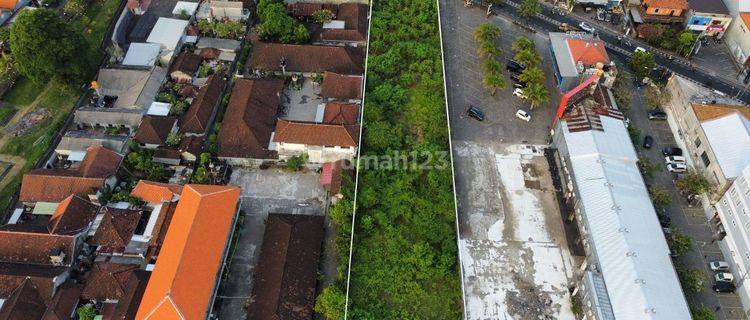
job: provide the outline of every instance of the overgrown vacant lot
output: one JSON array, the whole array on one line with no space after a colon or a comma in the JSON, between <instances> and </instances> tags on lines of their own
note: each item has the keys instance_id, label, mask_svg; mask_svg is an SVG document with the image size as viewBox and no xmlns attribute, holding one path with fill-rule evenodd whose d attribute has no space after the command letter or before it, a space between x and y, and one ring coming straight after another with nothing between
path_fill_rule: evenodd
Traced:
<instances>
[{"instance_id":1,"label":"overgrown vacant lot","mask_svg":"<svg viewBox=\"0 0 750 320\"><path fill-rule=\"evenodd\" d=\"M412 0L374 1L369 51L362 153L363 159L374 156L416 153L410 157L410 163L429 164L418 168L372 168L361 163L350 287L350 319L460 319L462 312L460 282L457 257L454 202L448 142L448 132L443 93L443 80L437 12L437 5L434 1Z\"/></svg>"}]
</instances>

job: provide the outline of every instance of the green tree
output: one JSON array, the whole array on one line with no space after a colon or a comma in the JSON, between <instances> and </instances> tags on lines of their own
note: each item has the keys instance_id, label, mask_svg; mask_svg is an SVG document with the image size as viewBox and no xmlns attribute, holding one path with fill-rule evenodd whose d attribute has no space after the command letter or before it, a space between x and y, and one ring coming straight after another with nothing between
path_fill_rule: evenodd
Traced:
<instances>
[{"instance_id":1,"label":"green tree","mask_svg":"<svg viewBox=\"0 0 750 320\"><path fill-rule=\"evenodd\" d=\"M527 50L535 51L536 49L534 42L528 38L524 36L518 36L512 46L512 47L514 51L518 52L522 51Z\"/></svg>"},{"instance_id":2,"label":"green tree","mask_svg":"<svg viewBox=\"0 0 750 320\"><path fill-rule=\"evenodd\" d=\"M692 32L688 30L684 30L678 34L677 39L677 52L685 56L688 56L692 47L696 40L696 36Z\"/></svg>"},{"instance_id":3,"label":"green tree","mask_svg":"<svg viewBox=\"0 0 750 320\"><path fill-rule=\"evenodd\" d=\"M648 76L651 71L655 65L654 59L651 53L642 51L637 51L631 56L629 61L629 65L637 79L639 81Z\"/></svg>"},{"instance_id":4,"label":"green tree","mask_svg":"<svg viewBox=\"0 0 750 320\"><path fill-rule=\"evenodd\" d=\"M488 59L484 61L483 66L483 72L486 74L501 74L502 70L502 64L498 61L494 59Z\"/></svg>"},{"instance_id":5,"label":"green tree","mask_svg":"<svg viewBox=\"0 0 750 320\"><path fill-rule=\"evenodd\" d=\"M14 83L18 75L18 72L16 68L15 63L11 55L4 53L0 53L0 86L4 86L9 87Z\"/></svg>"},{"instance_id":6,"label":"green tree","mask_svg":"<svg viewBox=\"0 0 750 320\"><path fill-rule=\"evenodd\" d=\"M11 29L10 46L19 72L37 84L44 84L57 77L71 81L80 79L86 72L89 52L87 43L80 32L74 28L72 24L65 23L60 17L56 11L45 9L38 9L33 11L29 10L21 12Z\"/></svg>"},{"instance_id":7,"label":"green tree","mask_svg":"<svg viewBox=\"0 0 750 320\"><path fill-rule=\"evenodd\" d=\"M525 65L529 67L537 66L541 61L541 58L537 52L529 49L524 49L526 50L517 51L514 57L514 60Z\"/></svg>"},{"instance_id":8,"label":"green tree","mask_svg":"<svg viewBox=\"0 0 750 320\"><path fill-rule=\"evenodd\" d=\"M194 183L200 184L204 184L209 182L209 174L208 170L204 167L200 167L196 169L196 170L192 175L192 179L190 180Z\"/></svg>"},{"instance_id":9,"label":"green tree","mask_svg":"<svg viewBox=\"0 0 750 320\"><path fill-rule=\"evenodd\" d=\"M702 270L682 267L678 267L677 271L682 287L687 291L694 293L698 293L702 291L705 285L705 276Z\"/></svg>"},{"instance_id":10,"label":"green tree","mask_svg":"<svg viewBox=\"0 0 750 320\"><path fill-rule=\"evenodd\" d=\"M83 320L92 320L94 319L96 315L96 311L93 306L94 305L88 304L87 305L79 307L80 308L76 309L76 313L78 317L78 319Z\"/></svg>"},{"instance_id":11,"label":"green tree","mask_svg":"<svg viewBox=\"0 0 750 320\"><path fill-rule=\"evenodd\" d=\"M648 189L651 200L655 208L659 209L663 208L667 206L671 203L671 197L667 191L663 188L657 186L653 186Z\"/></svg>"},{"instance_id":12,"label":"green tree","mask_svg":"<svg viewBox=\"0 0 750 320\"><path fill-rule=\"evenodd\" d=\"M485 73L482 83L485 87L490 90L493 97L498 89L504 89L507 87L507 83L500 73L491 73L489 74Z\"/></svg>"},{"instance_id":13,"label":"green tree","mask_svg":"<svg viewBox=\"0 0 750 320\"><path fill-rule=\"evenodd\" d=\"M131 204L136 205L140 203L141 201L139 198L132 196L129 192L125 191L120 191L118 192L113 194L110 199L109 202L114 202L112 203L121 202L128 202Z\"/></svg>"},{"instance_id":14,"label":"green tree","mask_svg":"<svg viewBox=\"0 0 750 320\"><path fill-rule=\"evenodd\" d=\"M685 193L690 194L697 194L708 193L712 191L712 186L710 182L701 174L696 172L690 171L684 175L682 179L675 180L675 185L677 189Z\"/></svg>"},{"instance_id":15,"label":"green tree","mask_svg":"<svg viewBox=\"0 0 750 320\"><path fill-rule=\"evenodd\" d=\"M501 29L498 27L490 23L483 23L476 28L473 33L474 39L478 42L487 42L491 41L493 42L497 40L501 35Z\"/></svg>"},{"instance_id":16,"label":"green tree","mask_svg":"<svg viewBox=\"0 0 750 320\"><path fill-rule=\"evenodd\" d=\"M714 312L709 308L702 304L700 306L692 305L691 304L690 309L693 320L718 320L718 318Z\"/></svg>"},{"instance_id":17,"label":"green tree","mask_svg":"<svg viewBox=\"0 0 750 320\"><path fill-rule=\"evenodd\" d=\"M325 319L332 320L344 319L345 300L345 296L339 289L334 286L327 286L320 294L317 298L314 309L316 313L322 314Z\"/></svg>"},{"instance_id":18,"label":"green tree","mask_svg":"<svg viewBox=\"0 0 750 320\"><path fill-rule=\"evenodd\" d=\"M65 5L63 9L64 12L71 17L74 18L84 13L86 9L86 3L82 0L68 0Z\"/></svg>"},{"instance_id":19,"label":"green tree","mask_svg":"<svg viewBox=\"0 0 750 320\"><path fill-rule=\"evenodd\" d=\"M671 95L668 90L661 90L658 86L650 85L646 88L644 96L648 105L652 109L659 109L666 104L671 100Z\"/></svg>"},{"instance_id":20,"label":"green tree","mask_svg":"<svg viewBox=\"0 0 750 320\"><path fill-rule=\"evenodd\" d=\"M650 158L649 158L645 156L639 156L638 161L638 165L643 175L647 177L652 178L654 173L658 168L655 164L651 162Z\"/></svg>"},{"instance_id":21,"label":"green tree","mask_svg":"<svg viewBox=\"0 0 750 320\"><path fill-rule=\"evenodd\" d=\"M169 134L166 140L166 144L169 146L177 146L180 144L181 138L182 138L180 134L176 132L173 132Z\"/></svg>"},{"instance_id":22,"label":"green tree","mask_svg":"<svg viewBox=\"0 0 750 320\"><path fill-rule=\"evenodd\" d=\"M543 84L544 80L544 73L540 68L536 67L528 67L520 74L519 79L526 84Z\"/></svg>"},{"instance_id":23,"label":"green tree","mask_svg":"<svg viewBox=\"0 0 750 320\"><path fill-rule=\"evenodd\" d=\"M627 128L631 141L635 147L640 145L641 130L637 128L633 125L632 124Z\"/></svg>"},{"instance_id":24,"label":"green tree","mask_svg":"<svg viewBox=\"0 0 750 320\"><path fill-rule=\"evenodd\" d=\"M489 60L494 60L502 54L502 51L494 41L481 41L478 47L477 51L480 57L485 58Z\"/></svg>"},{"instance_id":25,"label":"green tree","mask_svg":"<svg viewBox=\"0 0 750 320\"><path fill-rule=\"evenodd\" d=\"M286 162L286 166L288 170L294 171L298 171L302 169L307 162L308 160L308 156L307 154L303 154L301 155L296 155L289 158Z\"/></svg>"},{"instance_id":26,"label":"green tree","mask_svg":"<svg viewBox=\"0 0 750 320\"><path fill-rule=\"evenodd\" d=\"M322 9L314 12L313 13L311 17L312 17L313 21L314 21L319 24L325 24L331 22L334 18L335 16L333 12L327 9Z\"/></svg>"},{"instance_id":27,"label":"green tree","mask_svg":"<svg viewBox=\"0 0 750 320\"><path fill-rule=\"evenodd\" d=\"M537 83L530 83L527 87L523 89L524 94L531 103L531 108L532 110L541 104L550 100L550 95L548 90L543 84Z\"/></svg>"},{"instance_id":28,"label":"green tree","mask_svg":"<svg viewBox=\"0 0 750 320\"><path fill-rule=\"evenodd\" d=\"M518 10L518 14L522 17L528 20L528 19L537 15L541 11L541 7L538 0L523 0Z\"/></svg>"},{"instance_id":29,"label":"green tree","mask_svg":"<svg viewBox=\"0 0 750 320\"><path fill-rule=\"evenodd\" d=\"M692 240L689 236L684 234L678 229L672 227L668 243L675 255L679 256L683 256L691 250L693 245Z\"/></svg>"},{"instance_id":30,"label":"green tree","mask_svg":"<svg viewBox=\"0 0 750 320\"><path fill-rule=\"evenodd\" d=\"M301 23L288 15L284 4L279 2L273 2L259 6L258 11L261 20L260 24L256 26L256 31L261 38L269 40L278 41L282 43L303 43L309 41L309 32Z\"/></svg>"}]
</instances>

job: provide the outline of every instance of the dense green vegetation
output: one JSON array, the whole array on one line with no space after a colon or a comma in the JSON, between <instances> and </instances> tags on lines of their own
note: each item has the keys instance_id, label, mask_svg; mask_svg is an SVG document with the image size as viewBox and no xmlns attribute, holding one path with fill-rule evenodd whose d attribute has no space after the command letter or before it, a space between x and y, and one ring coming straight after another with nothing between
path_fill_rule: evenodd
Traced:
<instances>
[{"instance_id":1,"label":"dense green vegetation","mask_svg":"<svg viewBox=\"0 0 750 320\"><path fill-rule=\"evenodd\" d=\"M349 319L460 319L462 312L460 282L456 240L455 217L445 106L437 10L437 2L416 0L389 0L373 2L367 77L362 154L360 161L357 205L349 299ZM409 153L410 166L377 167L371 159L383 160L398 153L402 156Z\"/></svg>"},{"instance_id":2,"label":"dense green vegetation","mask_svg":"<svg viewBox=\"0 0 750 320\"><path fill-rule=\"evenodd\" d=\"M501 35L501 30L495 25L488 23L483 23L476 28L473 33L473 37L478 44L477 51L478 55L485 59L483 65L483 76L482 83L484 87L490 90L493 97L499 88L501 90L506 88L507 84L502 74L502 64L497 60L502 53L502 51L497 44L497 40Z\"/></svg>"},{"instance_id":3,"label":"dense green vegetation","mask_svg":"<svg viewBox=\"0 0 750 320\"><path fill-rule=\"evenodd\" d=\"M304 25L292 17L288 15L285 4L281 1L275 0L260 0L256 9L256 13L262 23L255 26L256 33L263 39L274 42L289 43L304 43L308 41L310 37L309 32Z\"/></svg>"},{"instance_id":4,"label":"dense green vegetation","mask_svg":"<svg viewBox=\"0 0 750 320\"><path fill-rule=\"evenodd\" d=\"M541 57L537 51L533 41L523 36L519 36L513 44L513 48L515 52L514 60L527 66L520 75L519 79L527 85L523 90L523 95L529 100L531 104L530 108L533 109L541 104L550 100L550 96L549 91L544 84L545 80L545 76L539 65L541 61Z\"/></svg>"}]
</instances>

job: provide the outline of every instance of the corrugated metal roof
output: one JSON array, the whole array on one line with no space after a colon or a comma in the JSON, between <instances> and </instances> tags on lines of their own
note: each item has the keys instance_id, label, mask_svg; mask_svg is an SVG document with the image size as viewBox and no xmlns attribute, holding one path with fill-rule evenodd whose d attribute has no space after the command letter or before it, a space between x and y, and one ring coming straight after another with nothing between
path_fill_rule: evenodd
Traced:
<instances>
[{"instance_id":1,"label":"corrugated metal roof","mask_svg":"<svg viewBox=\"0 0 750 320\"><path fill-rule=\"evenodd\" d=\"M716 159L725 177L729 179L736 177L741 174L743 168L750 164L750 121L738 112L734 112L719 118L701 122L701 126L707 138ZM733 137L728 140L727 137Z\"/></svg>"},{"instance_id":2,"label":"corrugated metal roof","mask_svg":"<svg viewBox=\"0 0 750 320\"><path fill-rule=\"evenodd\" d=\"M628 319L690 319L690 313L670 258L668 248L647 190L637 166L637 157L623 122L608 116L601 116L603 131L591 130L570 133L566 122L562 123L566 146L570 155L570 164L593 254L591 259L603 276L614 316L619 320Z\"/></svg>"}]
</instances>

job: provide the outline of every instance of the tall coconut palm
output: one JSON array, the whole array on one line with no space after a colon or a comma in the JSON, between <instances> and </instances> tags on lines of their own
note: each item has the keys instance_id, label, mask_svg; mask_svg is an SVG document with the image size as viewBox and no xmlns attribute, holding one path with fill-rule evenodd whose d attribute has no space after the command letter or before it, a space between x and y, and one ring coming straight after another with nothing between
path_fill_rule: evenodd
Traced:
<instances>
[{"instance_id":1,"label":"tall coconut palm","mask_svg":"<svg viewBox=\"0 0 750 320\"><path fill-rule=\"evenodd\" d=\"M520 63L525 64L527 67L539 65L541 58L537 52L529 49L525 49L517 52L514 57L514 60Z\"/></svg>"},{"instance_id":2,"label":"tall coconut palm","mask_svg":"<svg viewBox=\"0 0 750 320\"><path fill-rule=\"evenodd\" d=\"M502 64L498 61L495 59L486 59L484 63L483 64L483 70L485 74L501 74L502 72Z\"/></svg>"},{"instance_id":3,"label":"tall coconut palm","mask_svg":"<svg viewBox=\"0 0 750 320\"><path fill-rule=\"evenodd\" d=\"M481 57L489 59L495 59L502 54L502 51L497 45L494 41L481 41L477 50L477 51L480 56Z\"/></svg>"},{"instance_id":4,"label":"tall coconut palm","mask_svg":"<svg viewBox=\"0 0 750 320\"><path fill-rule=\"evenodd\" d=\"M544 85L537 83L532 83L523 90L526 97L531 103L531 108L532 110L537 106L542 103L549 101L550 97L548 89Z\"/></svg>"},{"instance_id":5,"label":"tall coconut palm","mask_svg":"<svg viewBox=\"0 0 750 320\"><path fill-rule=\"evenodd\" d=\"M543 84L544 80L544 76L543 72L540 68L536 67L528 67L520 74L519 79L523 82L529 84Z\"/></svg>"},{"instance_id":6,"label":"tall coconut palm","mask_svg":"<svg viewBox=\"0 0 750 320\"><path fill-rule=\"evenodd\" d=\"M487 23L483 23L475 29L473 34L474 38L477 42L493 42L501 36L501 29L493 24Z\"/></svg>"},{"instance_id":7,"label":"tall coconut palm","mask_svg":"<svg viewBox=\"0 0 750 320\"><path fill-rule=\"evenodd\" d=\"M517 52L525 50L535 50L535 46L533 41L529 39L524 36L519 36L513 44L512 46L513 50Z\"/></svg>"},{"instance_id":8,"label":"tall coconut palm","mask_svg":"<svg viewBox=\"0 0 750 320\"><path fill-rule=\"evenodd\" d=\"M494 96L497 90L506 88L507 84L505 80L500 73L485 73L485 75L482 82L485 87L491 91L491 95Z\"/></svg>"}]
</instances>

